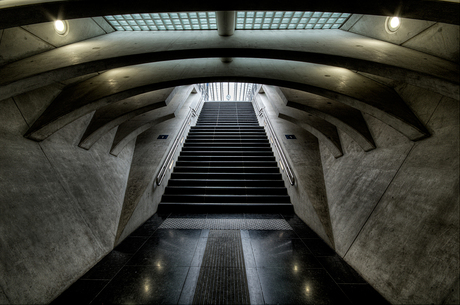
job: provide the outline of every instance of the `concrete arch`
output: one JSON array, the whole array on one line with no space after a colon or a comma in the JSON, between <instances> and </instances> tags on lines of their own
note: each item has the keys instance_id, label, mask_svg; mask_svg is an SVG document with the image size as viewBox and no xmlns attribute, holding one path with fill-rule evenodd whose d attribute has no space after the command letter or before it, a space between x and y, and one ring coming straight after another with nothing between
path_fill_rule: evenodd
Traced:
<instances>
[{"instance_id":1,"label":"concrete arch","mask_svg":"<svg viewBox=\"0 0 460 305\"><path fill-rule=\"evenodd\" d=\"M320 125L313 119L307 119L308 115L300 115L300 118L299 118L280 112L278 116L283 119L295 124L309 132L313 135L319 140L323 142L329 150L332 155L336 158L343 156L343 153L338 134L337 129L334 125L330 124L329 128L324 126L324 122Z\"/></svg>"},{"instance_id":2,"label":"concrete arch","mask_svg":"<svg viewBox=\"0 0 460 305\"><path fill-rule=\"evenodd\" d=\"M160 114L165 112L164 108L168 108L169 113L173 113L177 110L171 106L170 103L179 90L179 87L175 88L170 88L149 92L126 99L98 109L93 116L91 121L87 127L85 132L80 141L79 145L81 148L88 149L106 133L113 128L127 121L145 113L157 109Z\"/></svg>"},{"instance_id":3,"label":"concrete arch","mask_svg":"<svg viewBox=\"0 0 460 305\"><path fill-rule=\"evenodd\" d=\"M295 102L289 101L279 87L263 86L265 94L273 101L278 100L279 107L279 111L290 111L294 113L292 108L302 111L327 122L342 130L357 142L364 151L369 151L376 148L374 141L365 121L360 111L341 103L336 102L326 98L303 92L302 96L305 100Z\"/></svg>"},{"instance_id":4,"label":"concrete arch","mask_svg":"<svg viewBox=\"0 0 460 305\"><path fill-rule=\"evenodd\" d=\"M426 129L397 94L391 89L385 86L346 69L310 64L278 60L248 59L238 59L229 64L225 64L216 59L204 59L200 60L183 60L141 65L111 70L91 79L65 89L46 110L27 132L26 137L39 141L44 139L62 127L82 116L101 107L132 96L154 90L180 85L212 81L230 81L235 80L276 85L310 92L336 100L376 117L399 131L412 140L420 139L430 135Z\"/></svg>"},{"instance_id":5,"label":"concrete arch","mask_svg":"<svg viewBox=\"0 0 460 305\"><path fill-rule=\"evenodd\" d=\"M138 135L160 123L161 123L167 120L175 118L174 112L166 115L159 117L147 123L143 124L131 124L128 122L121 124L118 128L110 153L115 156L119 156L118 155L128 143L135 139Z\"/></svg>"},{"instance_id":6,"label":"concrete arch","mask_svg":"<svg viewBox=\"0 0 460 305\"><path fill-rule=\"evenodd\" d=\"M120 115L111 119L107 119L101 118L102 114L101 116L97 110L95 116L97 115L98 117L92 119L80 141L78 146L87 150L104 135L112 129L135 117L151 111L156 109L160 107L165 107L166 105L165 101L161 101L144 107L138 108L132 111L127 112ZM104 108L112 106L110 105Z\"/></svg>"},{"instance_id":7,"label":"concrete arch","mask_svg":"<svg viewBox=\"0 0 460 305\"><path fill-rule=\"evenodd\" d=\"M340 119L329 114L308 106L293 102L288 102L287 106L306 112L319 117L323 117L325 121L326 121L334 125L338 128L343 130L346 133L354 140L355 140L362 149L367 152L376 148L375 144L370 133L364 134L362 133L352 125L347 122L340 120ZM365 125L365 122L361 115L362 122L357 122Z\"/></svg>"},{"instance_id":8,"label":"concrete arch","mask_svg":"<svg viewBox=\"0 0 460 305\"><path fill-rule=\"evenodd\" d=\"M182 86L180 87L176 87L175 89L168 98L168 106L162 109L158 109L140 114L130 119L119 125L111 149L111 154L117 156L129 142L148 129L166 120L176 117L179 113L184 104L189 97L194 98L193 102L196 102L197 98L201 98L201 94L190 95L193 89L193 86Z\"/></svg>"},{"instance_id":9,"label":"concrete arch","mask_svg":"<svg viewBox=\"0 0 460 305\"><path fill-rule=\"evenodd\" d=\"M323 142L334 157L338 158L342 156L343 152L338 134L337 127L323 119L312 115L305 112L301 112L291 108L286 107L281 99L277 95L275 91L276 89L271 86L263 85L262 88L264 94L259 94L256 98L266 105L269 104L278 116L280 118L295 124L307 131Z\"/></svg>"},{"instance_id":10,"label":"concrete arch","mask_svg":"<svg viewBox=\"0 0 460 305\"><path fill-rule=\"evenodd\" d=\"M54 19L68 19L101 16L111 14L142 13L188 11L218 11L241 10L258 10L262 7L266 10L305 11L327 11L377 15L396 15L407 18L431 20L447 23L459 24L459 8L458 3L440 1L396 0L379 0L364 3L359 0L350 0L345 3L339 0L305 1L298 0L281 2L273 0L259 1L249 1L237 0L229 2L193 2L181 0L154 2L144 0L122 1L118 0L109 2L101 0L50 0L35 1L31 0L11 0L0 6L0 28L5 28L27 24L45 22Z\"/></svg>"},{"instance_id":11,"label":"concrete arch","mask_svg":"<svg viewBox=\"0 0 460 305\"><path fill-rule=\"evenodd\" d=\"M166 32L118 32L69 45L36 55L7 65L0 70L0 95L6 98L58 81L100 71L133 65L171 60L211 57L241 57L292 60L334 66L372 74L404 82L434 91L458 100L460 66L452 62L400 46L355 34L338 30L328 31L311 31L308 36L302 31L286 31L281 34L275 31L238 31L231 37L222 37L211 31L177 33L173 36ZM126 45L134 46L127 49Z\"/></svg>"}]
</instances>

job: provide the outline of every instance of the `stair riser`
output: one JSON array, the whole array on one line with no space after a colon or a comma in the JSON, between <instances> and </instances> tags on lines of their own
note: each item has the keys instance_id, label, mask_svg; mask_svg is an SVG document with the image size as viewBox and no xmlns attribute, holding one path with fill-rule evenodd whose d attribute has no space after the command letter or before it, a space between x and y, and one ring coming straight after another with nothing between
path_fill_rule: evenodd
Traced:
<instances>
[{"instance_id":1,"label":"stair riser","mask_svg":"<svg viewBox=\"0 0 460 305\"><path fill-rule=\"evenodd\" d=\"M278 167L256 167L252 168L248 167L229 167L225 168L217 167L180 167L176 165L174 169L174 173L190 172L203 173L223 173L221 172L230 173L228 172L235 173L279 173Z\"/></svg>"},{"instance_id":2,"label":"stair riser","mask_svg":"<svg viewBox=\"0 0 460 305\"><path fill-rule=\"evenodd\" d=\"M290 201L289 196L281 196L273 195L269 196L255 195L251 196L243 195L238 196L238 195L229 196L225 195L191 195L181 196L171 195L165 194L162 199L163 202L172 202L195 203L217 203L215 202L224 203L289 203Z\"/></svg>"},{"instance_id":3,"label":"stair riser","mask_svg":"<svg viewBox=\"0 0 460 305\"><path fill-rule=\"evenodd\" d=\"M174 208L192 206L194 210L200 206L261 207L284 208L292 208L288 194L264 127L260 125L251 103L247 102L213 102L204 104L196 125L191 127L169 180L160 206Z\"/></svg>"},{"instance_id":4,"label":"stair riser","mask_svg":"<svg viewBox=\"0 0 460 305\"><path fill-rule=\"evenodd\" d=\"M284 180L263 180L265 181L257 180L236 180L232 181L215 179L217 180L210 180L200 179L202 180L194 179L171 179L167 182L169 186L216 186L221 187L232 186L237 187L235 186L242 187L284 187Z\"/></svg>"},{"instance_id":5,"label":"stair riser","mask_svg":"<svg viewBox=\"0 0 460 305\"><path fill-rule=\"evenodd\" d=\"M206 194L235 195L287 195L287 191L286 188L261 187L257 188L258 187L251 188L243 187L239 188L235 187L227 187L223 188L215 187L174 187L168 186L165 190L165 194L175 195L178 194Z\"/></svg>"}]
</instances>

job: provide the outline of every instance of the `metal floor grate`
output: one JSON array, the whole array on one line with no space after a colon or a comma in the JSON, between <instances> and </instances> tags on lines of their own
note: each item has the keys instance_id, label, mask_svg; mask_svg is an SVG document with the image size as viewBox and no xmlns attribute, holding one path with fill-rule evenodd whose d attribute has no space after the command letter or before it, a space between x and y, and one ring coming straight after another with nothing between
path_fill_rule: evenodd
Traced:
<instances>
[{"instance_id":1,"label":"metal floor grate","mask_svg":"<svg viewBox=\"0 0 460 305\"><path fill-rule=\"evenodd\" d=\"M286 220L282 219L201 219L179 218L167 218L158 229L199 229L222 230L293 230Z\"/></svg>"},{"instance_id":2,"label":"metal floor grate","mask_svg":"<svg viewBox=\"0 0 460 305\"><path fill-rule=\"evenodd\" d=\"M211 230L209 233L205 251L193 301L193 304L250 304L250 299L241 238L240 230Z\"/></svg>"}]
</instances>

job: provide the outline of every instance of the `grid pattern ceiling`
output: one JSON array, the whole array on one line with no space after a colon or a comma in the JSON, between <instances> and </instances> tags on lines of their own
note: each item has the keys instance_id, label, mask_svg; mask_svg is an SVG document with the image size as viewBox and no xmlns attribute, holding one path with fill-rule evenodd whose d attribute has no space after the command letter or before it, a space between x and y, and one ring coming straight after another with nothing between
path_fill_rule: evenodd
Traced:
<instances>
[{"instance_id":1,"label":"grid pattern ceiling","mask_svg":"<svg viewBox=\"0 0 460 305\"><path fill-rule=\"evenodd\" d=\"M344 13L314 12L237 12L236 25L236 30L269 30L280 29L284 30L295 29L338 29L348 18L352 14ZM217 30L217 21L215 12L185 12L183 13L162 13L140 14L110 15L105 17L108 22L118 31L154 31L177 30Z\"/></svg>"}]
</instances>

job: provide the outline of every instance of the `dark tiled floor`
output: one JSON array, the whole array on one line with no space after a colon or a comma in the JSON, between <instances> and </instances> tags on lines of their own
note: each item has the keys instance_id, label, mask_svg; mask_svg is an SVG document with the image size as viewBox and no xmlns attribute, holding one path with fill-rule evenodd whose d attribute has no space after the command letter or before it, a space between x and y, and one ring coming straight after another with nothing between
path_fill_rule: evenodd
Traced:
<instances>
[{"instance_id":1,"label":"dark tiled floor","mask_svg":"<svg viewBox=\"0 0 460 305\"><path fill-rule=\"evenodd\" d=\"M192 302L208 237L209 230L185 230L157 229L166 218L259 219L277 219L284 218L292 227L294 231L241 231L242 243L251 303L258 304L389 304L384 299L307 226L296 215L288 214L156 214L147 221L61 295L51 304L188 304Z\"/></svg>"}]
</instances>

